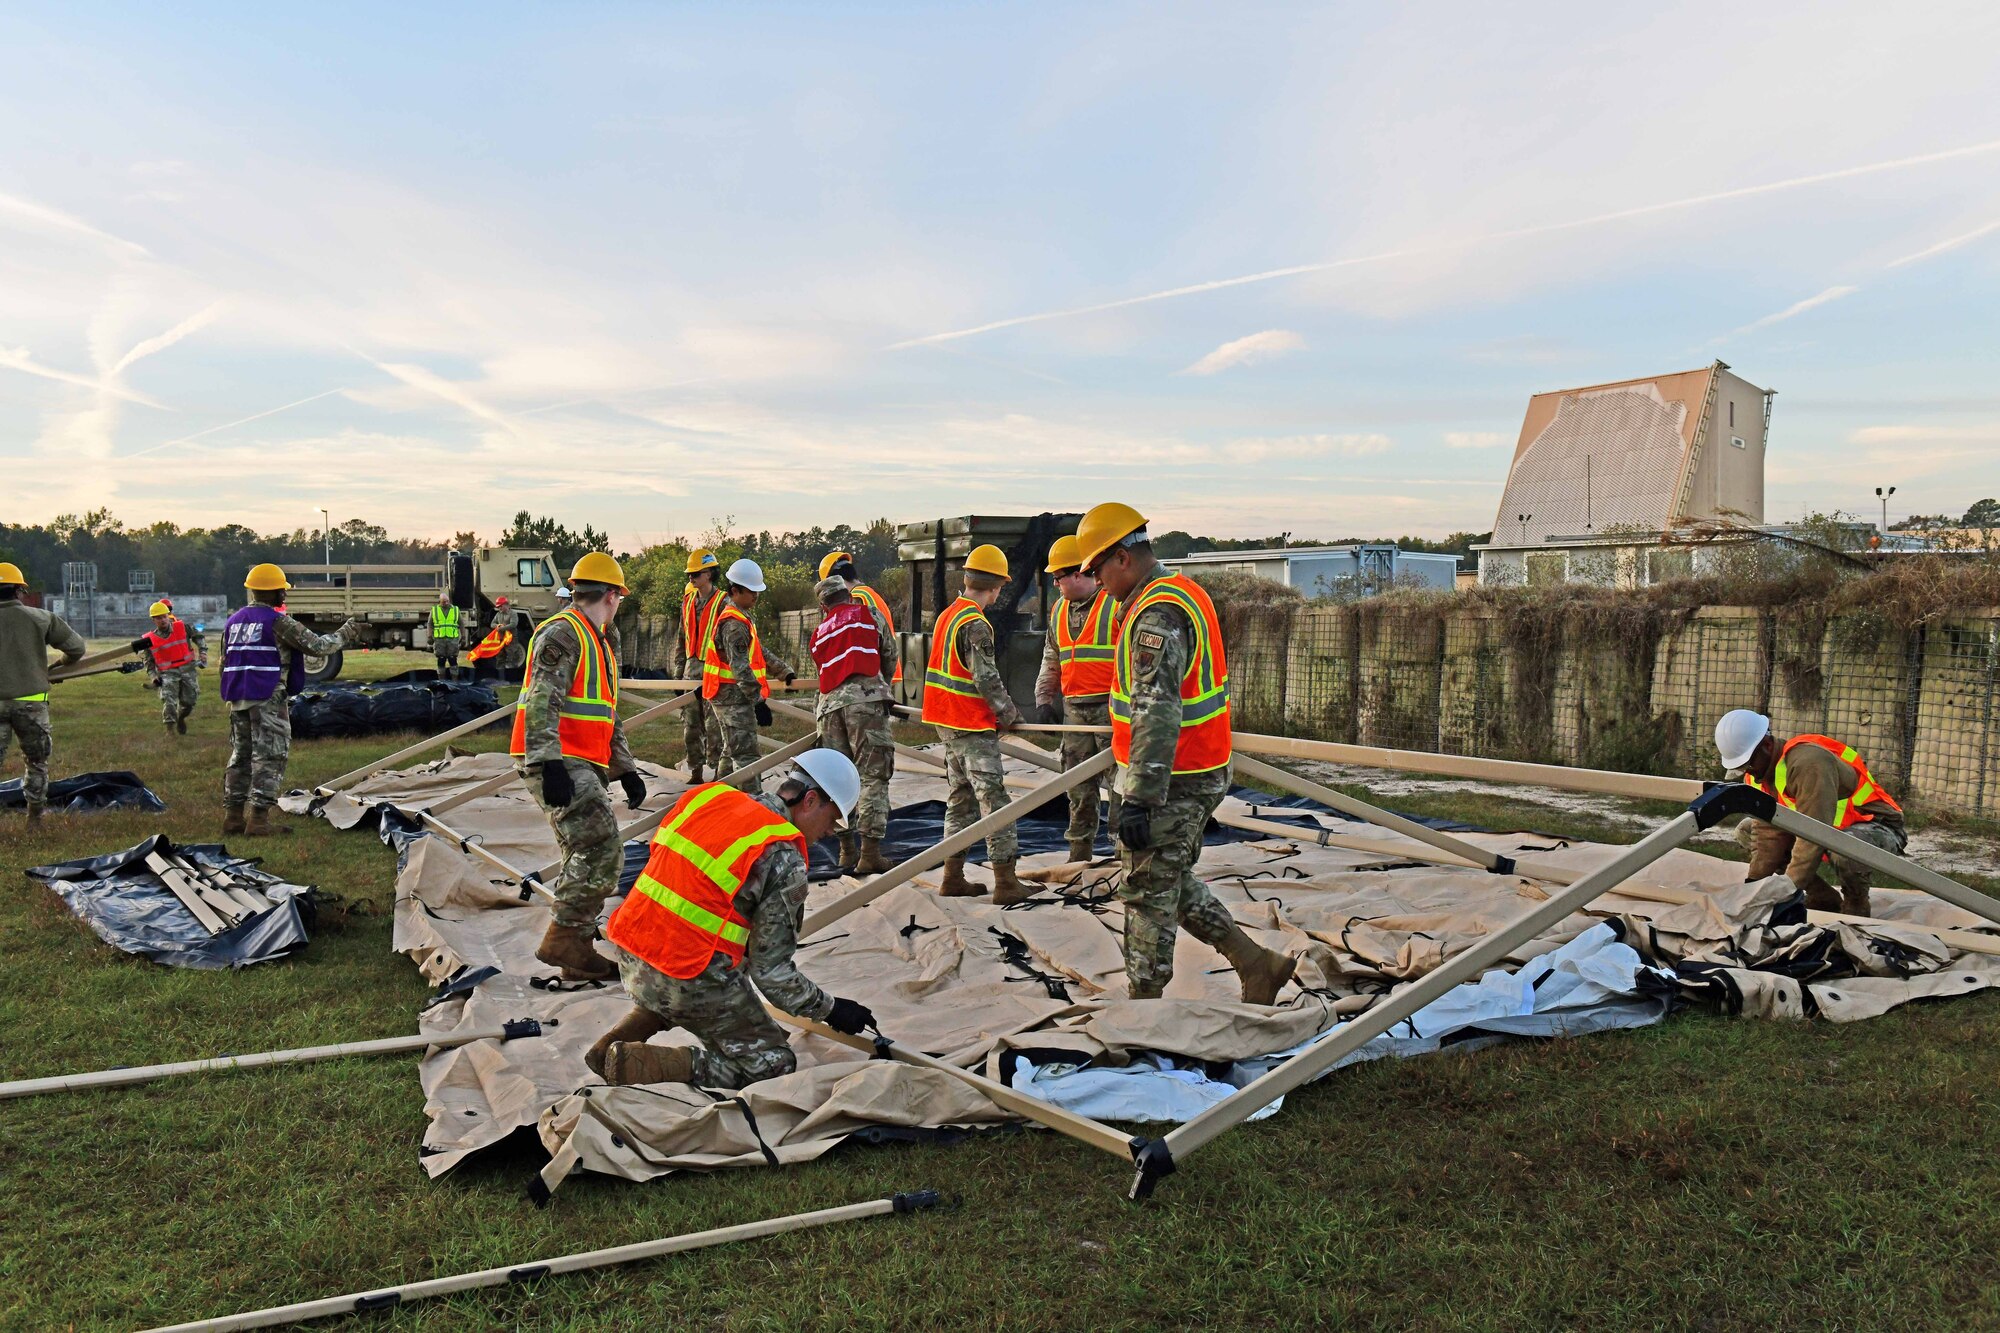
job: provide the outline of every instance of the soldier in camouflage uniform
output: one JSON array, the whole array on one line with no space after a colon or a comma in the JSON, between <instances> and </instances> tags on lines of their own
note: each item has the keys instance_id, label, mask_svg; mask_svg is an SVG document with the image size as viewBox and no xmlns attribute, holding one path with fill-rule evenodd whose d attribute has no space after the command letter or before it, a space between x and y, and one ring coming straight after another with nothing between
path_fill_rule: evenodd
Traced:
<instances>
[{"instance_id":1,"label":"soldier in camouflage uniform","mask_svg":"<svg viewBox=\"0 0 2000 1333\"><path fill-rule=\"evenodd\" d=\"M722 593L715 587L720 563L712 551L698 550L691 552L686 565L687 582L682 605L683 679L698 681L702 678L706 635ZM692 782L698 786L704 779L704 767L713 756L720 776L723 752L721 728L708 702L698 691L682 710L684 748Z\"/></svg>"},{"instance_id":2,"label":"soldier in camouflage uniform","mask_svg":"<svg viewBox=\"0 0 2000 1333\"><path fill-rule=\"evenodd\" d=\"M1078 534L1083 560L1121 605L1112 700L1115 728L1121 709L1129 720L1127 762L1119 765L1116 790L1122 800L1118 826L1124 877L1116 892L1126 906L1124 954L1131 998L1158 998L1172 978L1177 923L1224 955L1238 973L1244 1001L1269 1005L1297 967L1294 959L1255 943L1193 872L1207 821L1229 789L1226 661L1211 604L1196 584L1169 573L1154 557L1142 517L1124 505L1102 505L1086 515ZM1220 708L1191 717L1184 707L1184 682L1201 677L1199 667L1211 672L1222 692ZM1149 602L1148 597L1161 590L1175 595ZM1206 624L1197 624L1189 608L1202 612Z\"/></svg>"},{"instance_id":3,"label":"soldier in camouflage uniform","mask_svg":"<svg viewBox=\"0 0 2000 1333\"><path fill-rule=\"evenodd\" d=\"M304 688L303 656L331 654L358 640L360 626L350 618L335 634L317 635L283 612L284 594L289 585L275 564L259 564L245 578L250 602L230 617L224 632L221 694L228 707L231 745L223 783L226 810L223 831L255 837L290 833L290 827L275 821L272 812L283 789L291 738L289 697Z\"/></svg>"},{"instance_id":4,"label":"soldier in camouflage uniform","mask_svg":"<svg viewBox=\"0 0 2000 1333\"><path fill-rule=\"evenodd\" d=\"M926 672L923 719L937 727L944 744L949 789L944 830L947 839L1008 804L998 733L1015 729L1023 721L998 671L993 630L985 616L1009 581L1006 556L994 546L976 547L966 559L962 597L939 613ZM1019 846L1015 827L1011 822L985 837L989 863L994 879L993 903L1010 906L1031 896L1016 875ZM964 853L948 858L939 890L942 896L974 896L981 891L964 876Z\"/></svg>"},{"instance_id":5,"label":"soldier in camouflage uniform","mask_svg":"<svg viewBox=\"0 0 2000 1333\"><path fill-rule=\"evenodd\" d=\"M1047 571L1054 575L1062 596L1050 613L1035 698L1043 722L1106 728L1109 724L1109 691L1112 672L1110 631L1116 603L1099 589L1097 581L1078 567L1079 553L1074 536L1063 536L1052 545ZM1092 861L1097 833L1100 789L1109 799L1109 824L1115 831L1120 817L1120 802L1110 775L1069 789L1070 819L1067 835L1071 862ZM1064 769L1073 768L1110 746L1107 734L1067 733L1061 737L1060 753Z\"/></svg>"},{"instance_id":6,"label":"soldier in camouflage uniform","mask_svg":"<svg viewBox=\"0 0 2000 1333\"><path fill-rule=\"evenodd\" d=\"M808 885L806 861L793 837L808 845L834 831L843 809L851 811L859 785L852 764L833 752L816 749L802 759L774 796L755 797L716 786L693 789L667 814L639 882L607 924L606 934L618 947L622 984L637 1006L600 1038L585 1057L587 1066L614 1085L678 1082L730 1089L791 1073L797 1065L785 1028L767 1014L765 1000L783 1012L856 1035L876 1023L872 1012L855 1001L831 996L798 970L795 959ZM731 892L684 855L691 840L705 853L726 859L723 849L749 842L750 865L731 864L742 883ZM662 905L662 900L696 905L745 931L733 942ZM701 1039L699 1047L647 1045L648 1037L678 1025Z\"/></svg>"},{"instance_id":7,"label":"soldier in camouflage uniform","mask_svg":"<svg viewBox=\"0 0 2000 1333\"><path fill-rule=\"evenodd\" d=\"M604 980L616 973L615 965L593 947L597 921L604 899L617 891L624 850L607 783L618 782L631 809L637 809L647 794L616 710L617 660L606 631L625 593L622 570L610 556L592 552L579 561L571 578L572 608L545 620L533 636L510 749L518 772L549 818L561 855L550 924L536 953L537 959L560 968L566 980ZM591 741L565 725L565 715L593 717L609 750L590 754ZM575 693L579 678L605 694L592 698Z\"/></svg>"},{"instance_id":8,"label":"soldier in camouflage uniform","mask_svg":"<svg viewBox=\"0 0 2000 1333\"><path fill-rule=\"evenodd\" d=\"M200 671L209 665L204 635L197 629L178 621L164 602L154 603L154 632L130 642L131 651L142 654L152 672L151 687L160 689L163 727L172 734L186 735L187 722L199 699ZM174 655L184 657L190 652L195 656L176 665L162 666L162 659L170 661ZM182 625L181 634L175 634L176 624ZM175 643L183 636L185 643Z\"/></svg>"},{"instance_id":9,"label":"soldier in camouflage uniform","mask_svg":"<svg viewBox=\"0 0 2000 1333\"><path fill-rule=\"evenodd\" d=\"M522 609L511 604L500 604L506 599L498 599L490 627L512 636L499 655L498 667L504 677L511 679L518 676L525 664L527 644L532 634L532 622L530 616Z\"/></svg>"},{"instance_id":10,"label":"soldier in camouflage uniform","mask_svg":"<svg viewBox=\"0 0 2000 1333\"><path fill-rule=\"evenodd\" d=\"M855 599L845 579L831 575L817 584L816 593L826 615L813 634L810 647L821 688L815 707L820 746L838 751L854 762L861 778L861 796L841 842L841 868L850 873L877 874L892 868L879 846L888 829L889 785L894 773L894 748L890 714L896 646L885 619L877 609Z\"/></svg>"},{"instance_id":11,"label":"soldier in camouflage uniform","mask_svg":"<svg viewBox=\"0 0 2000 1333\"><path fill-rule=\"evenodd\" d=\"M764 646L748 616L766 585L760 566L744 558L733 563L727 573L729 602L742 616L719 613L709 634L710 644L703 663L703 695L719 729L719 742L710 753L719 780L738 768L753 765L758 758L757 727L771 725L773 718L765 698L764 682L775 675L789 685L797 678L791 665Z\"/></svg>"},{"instance_id":12,"label":"soldier in camouflage uniform","mask_svg":"<svg viewBox=\"0 0 2000 1333\"><path fill-rule=\"evenodd\" d=\"M10 740L19 741L25 762L24 793L29 824L41 822L46 803L52 736L48 698L49 682L48 649L60 652L65 666L84 658L88 645L64 620L42 609L29 607L21 599L26 580L15 565L0 561L0 762L4 761Z\"/></svg>"}]
</instances>

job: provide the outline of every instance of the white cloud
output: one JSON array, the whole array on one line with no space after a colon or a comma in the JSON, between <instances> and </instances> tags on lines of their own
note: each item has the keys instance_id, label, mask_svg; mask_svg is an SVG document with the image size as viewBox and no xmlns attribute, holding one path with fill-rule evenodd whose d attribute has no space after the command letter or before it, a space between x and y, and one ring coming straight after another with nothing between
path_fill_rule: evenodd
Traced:
<instances>
[{"instance_id":1,"label":"white cloud","mask_svg":"<svg viewBox=\"0 0 2000 1333\"><path fill-rule=\"evenodd\" d=\"M1305 341L1301 335L1289 330L1273 328L1224 343L1178 373L1184 375L1209 376L1237 366L1253 364L1284 353L1304 349Z\"/></svg>"},{"instance_id":2,"label":"white cloud","mask_svg":"<svg viewBox=\"0 0 2000 1333\"><path fill-rule=\"evenodd\" d=\"M2000 424L1952 426L1913 424L1897 424L1861 428L1851 433L1850 442L1863 445L1943 442L2000 443Z\"/></svg>"},{"instance_id":3,"label":"white cloud","mask_svg":"<svg viewBox=\"0 0 2000 1333\"><path fill-rule=\"evenodd\" d=\"M1245 438L1232 439L1222 446L1222 453L1235 462L1259 462L1272 460L1332 456L1355 458L1380 454L1387 451L1393 443L1390 437L1380 434L1309 434L1281 437Z\"/></svg>"},{"instance_id":4,"label":"white cloud","mask_svg":"<svg viewBox=\"0 0 2000 1333\"><path fill-rule=\"evenodd\" d=\"M1509 437L1497 432L1446 432L1443 436L1445 443L1453 449L1479 449L1492 448L1507 443Z\"/></svg>"}]
</instances>

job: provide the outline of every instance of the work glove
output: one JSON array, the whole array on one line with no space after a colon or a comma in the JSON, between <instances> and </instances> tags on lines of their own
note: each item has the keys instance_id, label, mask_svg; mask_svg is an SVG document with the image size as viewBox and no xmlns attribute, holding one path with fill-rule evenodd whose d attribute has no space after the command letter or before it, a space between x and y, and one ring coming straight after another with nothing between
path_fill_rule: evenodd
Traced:
<instances>
[{"instance_id":1,"label":"work glove","mask_svg":"<svg viewBox=\"0 0 2000 1333\"><path fill-rule=\"evenodd\" d=\"M1062 708L1060 704L1054 703L1045 703L1038 706L1037 717L1040 723L1050 725L1060 724L1062 720Z\"/></svg>"},{"instance_id":2,"label":"work glove","mask_svg":"<svg viewBox=\"0 0 2000 1333\"><path fill-rule=\"evenodd\" d=\"M128 674L135 673L144 669L144 663L139 661L128 661L119 665L118 670L121 674Z\"/></svg>"},{"instance_id":3,"label":"work glove","mask_svg":"<svg viewBox=\"0 0 2000 1333\"><path fill-rule=\"evenodd\" d=\"M543 763L541 771L542 792L545 803L552 808L565 809L573 802L575 795L573 781L562 760L551 760Z\"/></svg>"},{"instance_id":4,"label":"work glove","mask_svg":"<svg viewBox=\"0 0 2000 1333\"><path fill-rule=\"evenodd\" d=\"M796 673L787 673L784 677L784 683L788 688L792 687L797 678Z\"/></svg>"},{"instance_id":5,"label":"work glove","mask_svg":"<svg viewBox=\"0 0 2000 1333\"><path fill-rule=\"evenodd\" d=\"M876 1027L876 1020L871 1010L858 1002L844 998L835 998L831 1011L826 1021L829 1026L843 1034L859 1036L866 1029Z\"/></svg>"},{"instance_id":6,"label":"work glove","mask_svg":"<svg viewBox=\"0 0 2000 1333\"><path fill-rule=\"evenodd\" d=\"M1130 851L1142 851L1151 847L1151 808L1127 801L1122 805L1118 829L1118 838L1121 845Z\"/></svg>"},{"instance_id":7,"label":"work glove","mask_svg":"<svg viewBox=\"0 0 2000 1333\"><path fill-rule=\"evenodd\" d=\"M767 728L774 724L774 716L767 702L760 699L755 705L755 716L757 724L761 727Z\"/></svg>"},{"instance_id":8,"label":"work glove","mask_svg":"<svg viewBox=\"0 0 2000 1333\"><path fill-rule=\"evenodd\" d=\"M617 779L626 798L628 809L637 810L645 799L647 791L643 778L636 772L626 772Z\"/></svg>"}]
</instances>

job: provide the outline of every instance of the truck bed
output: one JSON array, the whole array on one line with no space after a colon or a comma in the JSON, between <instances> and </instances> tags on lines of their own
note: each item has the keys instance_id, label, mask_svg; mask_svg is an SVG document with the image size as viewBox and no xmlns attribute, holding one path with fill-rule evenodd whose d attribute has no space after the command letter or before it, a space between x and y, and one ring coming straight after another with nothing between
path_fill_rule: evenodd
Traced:
<instances>
[{"instance_id":1,"label":"truck bed","mask_svg":"<svg viewBox=\"0 0 2000 1333\"><path fill-rule=\"evenodd\" d=\"M383 565L337 565L330 567L335 586L327 585L327 566L287 567L286 575L293 585L287 594L287 608L294 617L319 620L352 618L376 622L420 621L428 614L443 587L441 567L432 565Z\"/></svg>"}]
</instances>

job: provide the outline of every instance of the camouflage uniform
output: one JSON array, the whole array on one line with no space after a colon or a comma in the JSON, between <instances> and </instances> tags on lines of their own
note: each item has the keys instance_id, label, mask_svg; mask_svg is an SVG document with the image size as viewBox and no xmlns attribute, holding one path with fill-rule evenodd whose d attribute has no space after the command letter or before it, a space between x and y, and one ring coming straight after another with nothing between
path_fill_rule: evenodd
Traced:
<instances>
[{"instance_id":1,"label":"camouflage uniform","mask_svg":"<svg viewBox=\"0 0 2000 1333\"><path fill-rule=\"evenodd\" d=\"M1051 707L1060 703L1065 726L1109 726L1109 695L1066 696L1062 694L1060 661L1055 624L1052 620L1046 633L1044 652L1036 687L1037 707ZM1115 831L1121 805L1110 773L1096 780L1072 787L1068 794L1070 820L1066 835L1069 841L1095 840L1098 824L1100 790L1109 800L1109 824ZM1073 733L1061 737L1060 754L1064 769L1073 768L1109 747L1109 734ZM1083 632L1090 610L1090 600L1068 603L1068 631L1073 637Z\"/></svg>"},{"instance_id":2,"label":"camouflage uniform","mask_svg":"<svg viewBox=\"0 0 2000 1333\"><path fill-rule=\"evenodd\" d=\"M733 618L718 623L714 635L717 651L735 675L735 681L723 683L714 698L707 701L717 728L709 734L717 742L710 756L715 765L718 780L738 768L753 765L759 757L755 708L761 697L750 663L750 630L744 623ZM764 645L767 678L782 679L793 674L791 666Z\"/></svg>"},{"instance_id":3,"label":"camouflage uniform","mask_svg":"<svg viewBox=\"0 0 2000 1333\"><path fill-rule=\"evenodd\" d=\"M457 631L449 635L441 635L433 631L431 638L431 647L440 679L448 679L454 674L460 654L461 638ZM436 609L432 613L435 622Z\"/></svg>"},{"instance_id":4,"label":"camouflage uniform","mask_svg":"<svg viewBox=\"0 0 2000 1333\"><path fill-rule=\"evenodd\" d=\"M1151 846L1140 851L1119 847L1125 873L1116 891L1126 907L1124 952L1130 994L1136 998L1159 996L1172 976L1177 923L1219 951L1241 933L1230 913L1191 871L1199 856L1205 824L1228 791L1229 769L1177 775L1171 771L1181 725L1181 684L1192 658L1194 630L1185 613L1171 604L1157 604L1144 610L1128 630L1133 636L1130 765L1119 767L1114 792L1125 800L1151 807ZM1136 604L1150 578L1143 578L1129 599ZM1156 567L1152 578L1166 573Z\"/></svg>"},{"instance_id":5,"label":"camouflage uniform","mask_svg":"<svg viewBox=\"0 0 2000 1333\"><path fill-rule=\"evenodd\" d=\"M1751 853L1745 879L1752 880L1783 872L1803 891L1808 909L1870 915L1870 869L1838 853L1831 853L1759 819L1744 819L1738 829L1738 839ZM1788 751L1786 797L1800 814L1834 826L1840 800L1854 791L1855 772L1828 750L1816 745L1804 744ZM1870 801L1859 808L1871 817L1842 831L1893 855L1902 855L1908 844L1903 812L1887 801ZM1822 860L1830 864L1840 885L1838 895L1819 873Z\"/></svg>"},{"instance_id":6,"label":"camouflage uniform","mask_svg":"<svg viewBox=\"0 0 2000 1333\"><path fill-rule=\"evenodd\" d=\"M776 843L757 858L732 902L751 926L744 967L734 967L718 952L703 972L690 979L675 979L620 949L619 966L624 987L635 1003L674 1026L684 1027L704 1044L694 1055L692 1082L705 1087L732 1088L794 1072L797 1063L785 1030L765 1010L759 994L777 1008L796 1017L822 1021L831 1013L834 999L796 968L795 957L807 890L806 864L792 844ZM776 797L762 797L762 803L782 816L787 813Z\"/></svg>"},{"instance_id":7,"label":"camouflage uniform","mask_svg":"<svg viewBox=\"0 0 2000 1333\"><path fill-rule=\"evenodd\" d=\"M283 789L292 732L287 691L282 686L267 700L238 700L229 702L230 750L223 783L226 804L265 809L275 806ZM279 648L321 657L339 651L353 641L351 624L332 634L317 635L288 615L280 615L272 624L272 633Z\"/></svg>"},{"instance_id":8,"label":"camouflage uniform","mask_svg":"<svg viewBox=\"0 0 2000 1333\"><path fill-rule=\"evenodd\" d=\"M683 709L683 736L686 762L693 768L712 762L720 765L723 753L721 730L710 703L697 692L694 697ZM684 643L683 679L699 681L703 673L702 644ZM711 587L704 598L697 590L701 615L705 616L721 592Z\"/></svg>"},{"instance_id":9,"label":"camouflage uniform","mask_svg":"<svg viewBox=\"0 0 2000 1333\"><path fill-rule=\"evenodd\" d=\"M19 741L25 761L24 797L28 805L39 808L46 803L49 758L52 752L47 649L61 652L65 666L86 655L87 643L58 616L15 600L0 602L0 763L4 761L10 737Z\"/></svg>"},{"instance_id":10,"label":"camouflage uniform","mask_svg":"<svg viewBox=\"0 0 2000 1333\"><path fill-rule=\"evenodd\" d=\"M538 635L520 698L525 710L523 755L515 756L515 768L550 821L562 856L554 893L553 918L558 925L575 929L594 929L604 898L616 892L623 863L623 846L607 783L637 768L615 710L609 768L562 754L558 731L561 706L574 679L581 650L573 625L560 620L545 624ZM568 806L552 807L542 793L541 768L545 762L561 762L570 777L574 794Z\"/></svg>"},{"instance_id":11,"label":"camouflage uniform","mask_svg":"<svg viewBox=\"0 0 2000 1333\"><path fill-rule=\"evenodd\" d=\"M944 829L946 839L1008 804L997 732L937 728L945 746L948 795ZM1020 724L1021 717L998 671L992 627L984 619L968 621L959 632L958 653L999 723L1010 729ZM988 862L1011 863L1019 858L1018 836L1012 823L986 836Z\"/></svg>"},{"instance_id":12,"label":"camouflage uniform","mask_svg":"<svg viewBox=\"0 0 2000 1333\"><path fill-rule=\"evenodd\" d=\"M851 677L830 691L819 695L815 707L820 746L840 752L854 762L861 778L861 795L848 822L849 829L863 838L885 838L889 809L889 785L894 773L894 742L891 728L892 682L896 647L883 616L870 606L870 615L876 626L883 674Z\"/></svg>"},{"instance_id":13,"label":"camouflage uniform","mask_svg":"<svg viewBox=\"0 0 2000 1333\"><path fill-rule=\"evenodd\" d=\"M500 652L498 665L503 673L517 670L525 664L526 644L533 631L527 614L511 606L496 611L491 626L513 636Z\"/></svg>"}]
</instances>

